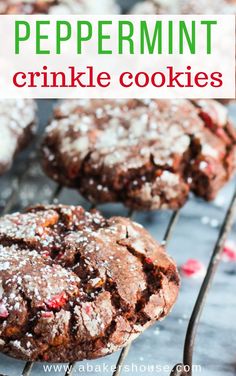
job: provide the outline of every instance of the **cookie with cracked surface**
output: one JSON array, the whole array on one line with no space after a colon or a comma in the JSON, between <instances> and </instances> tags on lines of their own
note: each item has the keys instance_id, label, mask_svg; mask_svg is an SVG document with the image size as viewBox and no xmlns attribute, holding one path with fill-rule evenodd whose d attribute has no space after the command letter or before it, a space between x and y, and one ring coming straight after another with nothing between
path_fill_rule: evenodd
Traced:
<instances>
[{"instance_id":1,"label":"cookie with cracked surface","mask_svg":"<svg viewBox=\"0 0 236 376\"><path fill-rule=\"evenodd\" d=\"M195 0L148 0L136 3L129 13L133 14L236 14L236 2L229 0L219 0L215 1L209 0L200 0L196 2Z\"/></svg>"},{"instance_id":2,"label":"cookie with cracked surface","mask_svg":"<svg viewBox=\"0 0 236 376\"><path fill-rule=\"evenodd\" d=\"M0 350L13 357L28 360L43 360L53 362L63 362L97 358L111 353L124 346L157 320L164 318L169 312L176 300L179 288L179 277L174 261L168 257L163 247L158 244L143 227L126 218L114 217L105 220L98 211L85 212L81 207L60 206L39 206L31 208L24 214L18 213L1 217L0 223Z\"/></svg>"},{"instance_id":3,"label":"cookie with cracked surface","mask_svg":"<svg viewBox=\"0 0 236 376\"><path fill-rule=\"evenodd\" d=\"M23 1L19 0L0 0L0 14L109 14L118 13L119 11L118 5L112 0L101 0L97 1L91 0L27 0Z\"/></svg>"},{"instance_id":4,"label":"cookie with cracked surface","mask_svg":"<svg viewBox=\"0 0 236 376\"><path fill-rule=\"evenodd\" d=\"M14 157L18 151L19 151L27 145L36 129L36 103L32 100L16 99L8 100L0 100L0 126L1 130L0 145L0 175L2 174L11 167Z\"/></svg>"},{"instance_id":5,"label":"cookie with cracked surface","mask_svg":"<svg viewBox=\"0 0 236 376\"><path fill-rule=\"evenodd\" d=\"M98 203L109 202L122 202L131 208L144 210L169 208L176 209L180 207L185 203L190 190L207 200L213 199L218 191L231 176L235 169L236 163L236 134L228 120L226 108L216 101L204 100L191 102L187 100L65 100L55 110L54 121L47 127L42 149L43 153L42 163L46 173L58 182L64 185L76 188L87 198L92 202Z\"/></svg>"}]
</instances>

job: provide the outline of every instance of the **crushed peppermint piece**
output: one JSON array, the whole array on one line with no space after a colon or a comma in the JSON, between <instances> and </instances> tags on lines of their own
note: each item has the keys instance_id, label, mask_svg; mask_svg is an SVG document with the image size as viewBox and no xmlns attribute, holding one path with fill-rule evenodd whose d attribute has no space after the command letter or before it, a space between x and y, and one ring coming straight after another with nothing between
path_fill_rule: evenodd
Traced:
<instances>
[{"instance_id":1,"label":"crushed peppermint piece","mask_svg":"<svg viewBox=\"0 0 236 376\"><path fill-rule=\"evenodd\" d=\"M189 259L185 263L181 265L181 273L184 277L193 278L197 278L205 276L206 270L204 264L199 261L195 259Z\"/></svg>"},{"instance_id":2,"label":"crushed peppermint piece","mask_svg":"<svg viewBox=\"0 0 236 376\"><path fill-rule=\"evenodd\" d=\"M153 260L150 258L145 258L145 262L148 264L153 264Z\"/></svg>"},{"instance_id":3,"label":"crushed peppermint piece","mask_svg":"<svg viewBox=\"0 0 236 376\"><path fill-rule=\"evenodd\" d=\"M54 317L54 316L53 312L48 311L50 312L48 312L46 311L41 313L41 317L46 318L50 318Z\"/></svg>"},{"instance_id":4,"label":"crushed peppermint piece","mask_svg":"<svg viewBox=\"0 0 236 376\"><path fill-rule=\"evenodd\" d=\"M48 307L52 309L57 309L61 307L66 304L67 300L67 296L64 292L62 293L57 295L50 299L49 299L45 302Z\"/></svg>"},{"instance_id":5,"label":"crushed peppermint piece","mask_svg":"<svg viewBox=\"0 0 236 376\"><path fill-rule=\"evenodd\" d=\"M9 315L9 313L4 303L2 302L0 302L0 318L7 318Z\"/></svg>"},{"instance_id":6,"label":"crushed peppermint piece","mask_svg":"<svg viewBox=\"0 0 236 376\"><path fill-rule=\"evenodd\" d=\"M230 262L235 262L236 260L236 244L235 242L231 240L227 240L223 248L222 257L223 261Z\"/></svg>"}]
</instances>

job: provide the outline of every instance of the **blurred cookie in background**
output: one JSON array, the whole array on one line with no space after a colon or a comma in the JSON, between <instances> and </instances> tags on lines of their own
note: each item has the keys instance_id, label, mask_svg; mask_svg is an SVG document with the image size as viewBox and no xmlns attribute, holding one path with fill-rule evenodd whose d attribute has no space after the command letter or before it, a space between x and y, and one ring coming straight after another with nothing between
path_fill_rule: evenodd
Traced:
<instances>
[{"instance_id":1,"label":"blurred cookie in background","mask_svg":"<svg viewBox=\"0 0 236 376\"><path fill-rule=\"evenodd\" d=\"M92 0L28 0L24 1L14 0L0 0L0 14L111 14L119 12L119 8L115 1L116 0L98 0L100 1Z\"/></svg>"},{"instance_id":2,"label":"blurred cookie in background","mask_svg":"<svg viewBox=\"0 0 236 376\"><path fill-rule=\"evenodd\" d=\"M46 129L43 145L43 166L46 173L60 184L78 189L83 196L93 203L120 202L131 208L140 210L177 209L186 202L190 190L206 200L214 199L219 189L229 180L236 168L236 134L228 119L227 109L216 101L208 100L191 101L187 100L138 100L134 99L108 100L86 100L66 100L61 102L55 110L54 119Z\"/></svg>"},{"instance_id":3,"label":"blurred cookie in background","mask_svg":"<svg viewBox=\"0 0 236 376\"><path fill-rule=\"evenodd\" d=\"M215 0L217 1L209 0L198 0L200 1L190 0L148 0L137 3L131 10L130 13L135 14L236 14L236 0Z\"/></svg>"},{"instance_id":4,"label":"blurred cookie in background","mask_svg":"<svg viewBox=\"0 0 236 376\"><path fill-rule=\"evenodd\" d=\"M16 153L23 149L29 142L36 129L36 122L37 124L36 115L36 104L34 100L24 99L1 100L0 101L0 148L0 175L2 174L11 167L14 157Z\"/></svg>"}]
</instances>

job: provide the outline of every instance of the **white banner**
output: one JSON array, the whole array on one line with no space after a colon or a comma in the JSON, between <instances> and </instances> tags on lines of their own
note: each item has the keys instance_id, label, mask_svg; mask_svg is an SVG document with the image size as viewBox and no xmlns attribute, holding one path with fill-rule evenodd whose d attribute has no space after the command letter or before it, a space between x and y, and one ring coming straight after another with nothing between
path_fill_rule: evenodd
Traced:
<instances>
[{"instance_id":1,"label":"white banner","mask_svg":"<svg viewBox=\"0 0 236 376\"><path fill-rule=\"evenodd\" d=\"M0 16L0 98L235 98L235 17L224 15L188 15L174 16L170 15L156 16L22 16Z\"/></svg>"}]
</instances>

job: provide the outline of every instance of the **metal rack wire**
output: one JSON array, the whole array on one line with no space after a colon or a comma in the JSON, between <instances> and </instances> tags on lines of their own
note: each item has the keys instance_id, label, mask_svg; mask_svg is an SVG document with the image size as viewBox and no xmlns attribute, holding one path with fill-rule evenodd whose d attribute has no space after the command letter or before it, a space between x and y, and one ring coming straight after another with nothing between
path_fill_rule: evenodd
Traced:
<instances>
[{"instance_id":1,"label":"metal rack wire","mask_svg":"<svg viewBox=\"0 0 236 376\"><path fill-rule=\"evenodd\" d=\"M208 266L206 275L200 288L200 290L191 315L186 334L183 355L183 361L175 365L171 372L170 376L192 376L192 364L194 348L194 344L201 315L205 305L208 292L221 259L221 254L224 242L232 226L234 215L236 208L236 188L229 206L221 228ZM16 202L22 185L27 175L35 156L35 153L29 159L25 173L17 178L12 189L12 192L6 203L5 207L1 214L5 214L10 212ZM163 241L167 245L172 235L179 217L180 210L179 210L172 213L171 217L167 226ZM121 350L116 366L116 369L112 376L121 376L122 372L122 368L129 353L132 343ZM20 376L31 376L34 364L33 362L27 362ZM60 185L53 191L49 202L52 202L58 198L63 189ZM72 376L76 363L69 363L65 376ZM128 216L133 217L135 213L131 211ZM187 372L185 366L188 366L189 370Z\"/></svg>"}]
</instances>

